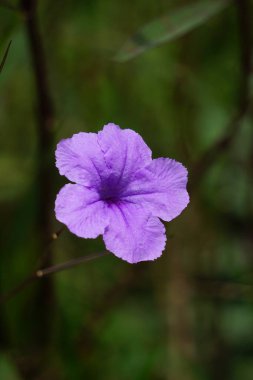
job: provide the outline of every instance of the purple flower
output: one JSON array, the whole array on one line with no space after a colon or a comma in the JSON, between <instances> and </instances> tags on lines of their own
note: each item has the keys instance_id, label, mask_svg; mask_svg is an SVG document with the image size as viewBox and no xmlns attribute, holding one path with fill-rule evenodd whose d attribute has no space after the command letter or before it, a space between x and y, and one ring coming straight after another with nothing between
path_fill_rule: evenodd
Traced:
<instances>
[{"instance_id":1,"label":"purple flower","mask_svg":"<svg viewBox=\"0 0 253 380\"><path fill-rule=\"evenodd\" d=\"M152 153L139 134L129 129L121 130L116 124L108 123L99 133L79 133L58 143L56 153L56 165L61 175L65 176L76 184L67 184L62 188L57 196L55 207L56 218L67 226L72 233L83 238L94 238L102 234L106 248L120 258L130 263L157 259L162 253L166 243L165 229L159 218L169 221L179 215L189 202L189 196L186 189L187 179L187 170L183 165L174 160L167 158L160 158L152 160Z\"/></svg>"}]
</instances>

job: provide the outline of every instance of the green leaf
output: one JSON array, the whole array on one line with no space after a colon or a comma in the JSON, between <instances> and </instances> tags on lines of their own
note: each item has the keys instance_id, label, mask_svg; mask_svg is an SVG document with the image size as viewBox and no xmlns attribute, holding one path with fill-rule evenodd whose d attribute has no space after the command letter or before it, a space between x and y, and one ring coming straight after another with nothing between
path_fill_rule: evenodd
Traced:
<instances>
[{"instance_id":1,"label":"green leaf","mask_svg":"<svg viewBox=\"0 0 253 380\"><path fill-rule=\"evenodd\" d=\"M4 55L0 64L0 74L2 71L7 58L8 54L12 41L10 41Z\"/></svg>"},{"instance_id":2,"label":"green leaf","mask_svg":"<svg viewBox=\"0 0 253 380\"><path fill-rule=\"evenodd\" d=\"M190 31L206 21L214 15L221 11L226 6L229 4L230 0L205 0L186 5L174 10L170 14L160 18L148 24L142 28L128 40L118 52L114 58L117 61L123 62L129 60L146 51L161 44L175 39Z\"/></svg>"}]
</instances>

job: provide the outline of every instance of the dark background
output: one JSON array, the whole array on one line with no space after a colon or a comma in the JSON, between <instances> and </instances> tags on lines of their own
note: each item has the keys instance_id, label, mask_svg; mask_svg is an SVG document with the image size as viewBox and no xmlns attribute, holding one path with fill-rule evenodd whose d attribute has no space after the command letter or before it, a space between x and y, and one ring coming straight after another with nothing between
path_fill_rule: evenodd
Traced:
<instances>
[{"instance_id":1,"label":"dark background","mask_svg":"<svg viewBox=\"0 0 253 380\"><path fill-rule=\"evenodd\" d=\"M251 50L252 2L247 0L215 2L223 4L212 16L208 14L212 1L206 1L204 9L193 8L196 2L172 0L168 1L64 0L23 0L19 2L0 1L0 63L11 39L12 44L0 74L0 204L1 220L0 285L1 295L0 318L0 380L59 380L64 379L153 380L253 380L253 374L253 204L252 200L253 164L252 111L250 100L252 89ZM61 139L80 131L99 131L108 121L139 132L152 150L154 157L171 157L183 163L189 170L190 205L178 218L167 225L168 239L165 252L157 261L131 265L118 259L111 254L41 279L30 278L22 286L18 285L38 267L46 267L104 250L102 239L90 240L79 239L65 229L53 243L50 236L61 228L54 215L54 198L66 180L59 175L54 163L55 144ZM187 32L175 35L175 29L188 26ZM143 51L138 56L132 57L137 47ZM165 42L158 47L159 37L165 36ZM151 29L141 28L156 20ZM125 43L130 37L130 49L126 50Z\"/></svg>"}]
</instances>

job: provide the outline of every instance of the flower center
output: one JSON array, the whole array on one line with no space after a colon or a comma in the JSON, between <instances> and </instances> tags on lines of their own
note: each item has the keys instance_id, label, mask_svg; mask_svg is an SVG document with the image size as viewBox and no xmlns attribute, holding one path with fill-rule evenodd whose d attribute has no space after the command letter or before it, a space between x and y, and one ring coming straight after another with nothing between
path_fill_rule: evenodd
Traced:
<instances>
[{"instance_id":1,"label":"flower center","mask_svg":"<svg viewBox=\"0 0 253 380\"><path fill-rule=\"evenodd\" d=\"M99 191L99 192L101 199L109 203L113 203L117 202L120 198L121 192L121 187L114 183L110 182L112 181L107 181L109 182L102 183L100 188Z\"/></svg>"}]
</instances>

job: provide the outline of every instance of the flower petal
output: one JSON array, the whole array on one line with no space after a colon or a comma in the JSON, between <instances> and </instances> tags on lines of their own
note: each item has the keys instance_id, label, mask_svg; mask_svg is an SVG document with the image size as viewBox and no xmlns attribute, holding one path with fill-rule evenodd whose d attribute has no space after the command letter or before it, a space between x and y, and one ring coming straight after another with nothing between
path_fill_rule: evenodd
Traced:
<instances>
[{"instance_id":1,"label":"flower petal","mask_svg":"<svg viewBox=\"0 0 253 380\"><path fill-rule=\"evenodd\" d=\"M186 168L180 163L172 159L164 158L159 158L152 161L151 165L137 173L134 179L128 187L122 198L128 201L141 204L155 216L157 216L166 221L170 221L180 214L189 202L189 196L186 188L188 172Z\"/></svg>"},{"instance_id":2,"label":"flower petal","mask_svg":"<svg viewBox=\"0 0 253 380\"><path fill-rule=\"evenodd\" d=\"M102 152L98 143L97 134L93 133L88 133L80 132L82 133L75 134L70 138L60 141L57 146L56 153L56 165L59 170L60 174L66 176L69 180L83 185L97 187L101 181L101 177L106 169L104 158Z\"/></svg>"},{"instance_id":3,"label":"flower petal","mask_svg":"<svg viewBox=\"0 0 253 380\"><path fill-rule=\"evenodd\" d=\"M61 189L56 198L55 207L56 218L67 226L71 232L80 237L85 238L96 238L98 235L103 234L105 229L109 222L108 207L104 202L99 199L99 195L94 191L83 186L74 184L67 184Z\"/></svg>"},{"instance_id":4,"label":"flower petal","mask_svg":"<svg viewBox=\"0 0 253 380\"><path fill-rule=\"evenodd\" d=\"M121 130L117 125L110 123L105 125L102 131L98 133L98 141L104 156L107 167L114 173L114 177L117 178L117 183L125 184L129 182L136 171L146 166L152 162L152 153L148 146L146 145L141 136L132 130L127 129Z\"/></svg>"},{"instance_id":5,"label":"flower petal","mask_svg":"<svg viewBox=\"0 0 253 380\"><path fill-rule=\"evenodd\" d=\"M110 217L110 221L109 225L106 229L103 237L107 249L117 256L130 263L136 263L142 261L154 260L160 256L165 246L166 239L164 226L158 218L151 216L140 206L127 202L122 202L117 204L112 204L109 209Z\"/></svg>"}]
</instances>

